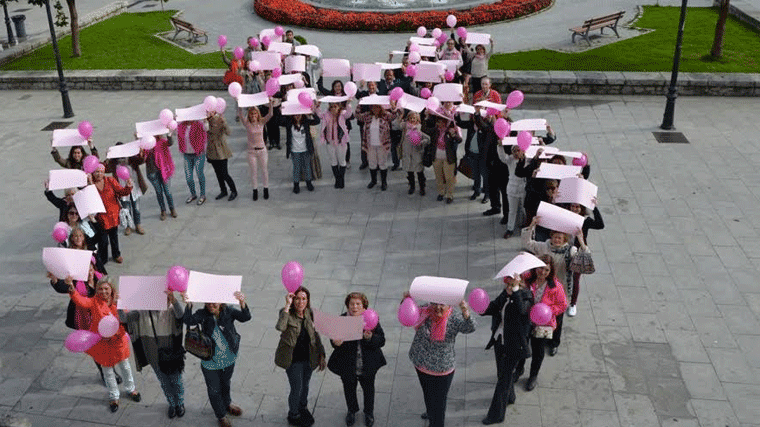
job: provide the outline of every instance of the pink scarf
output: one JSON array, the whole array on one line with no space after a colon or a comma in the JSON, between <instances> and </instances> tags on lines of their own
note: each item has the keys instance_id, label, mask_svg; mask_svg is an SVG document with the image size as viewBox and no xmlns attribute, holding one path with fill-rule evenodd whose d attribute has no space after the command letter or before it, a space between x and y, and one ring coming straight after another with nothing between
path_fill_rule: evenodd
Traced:
<instances>
[{"instance_id":1,"label":"pink scarf","mask_svg":"<svg viewBox=\"0 0 760 427\"><path fill-rule=\"evenodd\" d=\"M171 177L175 171L174 163L169 148L167 139L159 136L156 140L156 145L154 149L154 161L161 173L163 181L165 181Z\"/></svg>"},{"instance_id":2,"label":"pink scarf","mask_svg":"<svg viewBox=\"0 0 760 427\"><path fill-rule=\"evenodd\" d=\"M447 327L447 321L452 312L452 308L449 305L444 312L442 317L436 319L433 315L434 311L429 305L420 310L420 316L414 328L418 329L427 318L431 318L431 339L434 341L443 341L445 338Z\"/></svg>"}]
</instances>

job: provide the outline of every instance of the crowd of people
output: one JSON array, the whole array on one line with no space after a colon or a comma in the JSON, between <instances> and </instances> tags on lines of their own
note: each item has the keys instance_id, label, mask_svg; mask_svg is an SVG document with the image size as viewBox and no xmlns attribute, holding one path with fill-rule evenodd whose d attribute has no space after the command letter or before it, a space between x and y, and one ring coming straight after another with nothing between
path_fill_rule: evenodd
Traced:
<instances>
[{"instance_id":1,"label":"crowd of people","mask_svg":"<svg viewBox=\"0 0 760 427\"><path fill-rule=\"evenodd\" d=\"M442 102L439 108L426 108L419 112L406 109L395 99L372 105L355 104L354 97L334 102L312 103L309 112L281 114L291 86L284 86L261 107L239 108L235 117L247 134L247 152L253 201L258 201L260 174L263 200L270 197L268 151L281 148L280 131L285 130L285 154L292 159L293 193L299 193L301 180L311 192L321 166L316 147L324 144L338 190L345 187L346 170L350 164L351 121L358 123L361 145L361 170L368 169L370 189L388 190L388 171L406 170L409 194L426 195L426 167L433 167L437 200L453 203L461 143L472 167L472 200L490 204L485 216L503 214L504 239L520 232L522 247L538 256L545 265L504 280L504 289L482 314L492 316L491 337L485 349L495 348L497 384L483 424L503 423L507 405L515 402L514 383L524 372L525 360L531 359L526 391L534 390L545 353L553 356L558 352L565 313L575 317L582 273L572 265L578 254L588 254L587 231L605 227L599 210L572 203L559 206L586 218L574 235L541 228L538 207L541 202L554 203L559 181L535 177L541 162L567 163L561 154L544 160L540 147L531 159L517 146L503 146L493 124L501 117L511 122L510 109L475 108L475 113L461 113L454 102ZM143 233L139 200L148 190L141 169L142 163L156 194L161 221L178 216L171 189L171 179L175 171L171 148L176 137L189 192L186 203L206 203L205 161L211 162L220 188L215 200L235 200L239 190L228 170L228 160L234 156L226 140L231 130L222 112L209 110L205 120L180 121L175 131L156 136L155 146L127 159L107 159L88 175L88 183L96 186L106 212L81 218L72 197L78 189L66 189L62 198L45 188L46 197L58 210L58 219L71 227L63 247L93 251L88 281L47 274L55 291L71 295L66 322L70 328L98 332L99 320L111 315L121 319L117 333L88 349L107 388L110 411L118 411L121 385L131 400L140 401L129 360L131 345L138 370L150 365L167 399L169 419L185 415L182 373L185 369L183 339L185 328L197 327L213 344L210 359L200 362L209 401L220 426L231 425L229 416L240 416L244 410L232 402L231 385L241 340L234 322L246 322L253 316L242 292L234 294L240 307L210 302L194 311L186 296L167 291L166 311L117 311L118 288L104 267L109 261L124 262L119 245L119 226L123 226L125 235ZM382 350L386 338L379 323L356 341L330 340L333 350L329 357L314 323L309 290L303 286L288 294L274 326L282 335L274 355L275 365L285 370L290 387L287 416L290 425L307 426L316 423L308 407L309 383L313 371L327 368L342 379L347 409L346 426L354 425L359 408L357 385L362 386L364 425L374 425L375 376L386 363ZM458 307L435 303L423 305L409 353L422 389L426 411L422 416L433 427L444 426L447 396L455 370L455 336L473 332L477 325L465 300ZM459 60L459 65L451 81L461 83L464 104L486 101L500 105L502 98L486 76L488 59L494 45L471 46L453 33L429 60ZM397 88L415 97L431 90L435 84L415 81L407 66L415 49L409 43L400 68L385 70L381 81L360 81L355 98L390 94ZM253 53L267 46L249 41L248 49L241 58L222 57L231 67L224 79L240 83L247 94L263 91L272 73L249 66ZM307 57L301 83L325 96L346 96L344 83L336 79L327 90L320 75L315 81L314 59ZM53 159L63 168L84 169L85 146L73 146L65 160L53 147ZM366 295L354 291L346 296L344 316L360 316L370 307ZM535 326L529 316L532 305L542 302L551 308L551 322ZM552 144L557 137L549 125L539 144ZM117 177L116 166L128 166L131 179ZM92 156L99 155L91 139L87 144ZM291 30L281 40L296 44ZM581 175L587 179L591 168L585 164Z\"/></svg>"}]
</instances>

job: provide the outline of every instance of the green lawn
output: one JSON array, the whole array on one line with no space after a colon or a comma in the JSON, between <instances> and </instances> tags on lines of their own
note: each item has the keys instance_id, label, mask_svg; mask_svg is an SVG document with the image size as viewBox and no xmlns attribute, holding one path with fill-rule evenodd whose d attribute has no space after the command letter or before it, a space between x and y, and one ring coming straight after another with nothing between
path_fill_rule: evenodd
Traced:
<instances>
[{"instance_id":1,"label":"green lawn","mask_svg":"<svg viewBox=\"0 0 760 427\"><path fill-rule=\"evenodd\" d=\"M78 58L71 58L71 43L70 36L63 37L59 42L64 68L69 70L80 69L173 69L196 68L226 68L218 52L200 55L195 55L159 39L154 34L172 29L169 19L177 11L164 11L166 12L124 13L83 29L80 33L80 41L82 56ZM23 57L3 66L3 70L54 70L55 66L52 45L48 44ZM209 43L216 43L215 37L209 36ZM185 32L178 37L187 37Z\"/></svg>"},{"instance_id":2,"label":"green lawn","mask_svg":"<svg viewBox=\"0 0 760 427\"><path fill-rule=\"evenodd\" d=\"M671 71L680 9L672 7L645 6L643 16L634 24L640 28L655 29L653 32L581 53L562 53L545 49L507 54L492 55L490 69L524 70L653 71ZM760 69L760 33L746 25L729 16L724 37L723 58L718 62L707 58L711 49L718 15L717 8L689 8L687 13L680 67L681 72L734 72L757 73ZM585 43L583 39L576 38L576 43Z\"/></svg>"}]
</instances>

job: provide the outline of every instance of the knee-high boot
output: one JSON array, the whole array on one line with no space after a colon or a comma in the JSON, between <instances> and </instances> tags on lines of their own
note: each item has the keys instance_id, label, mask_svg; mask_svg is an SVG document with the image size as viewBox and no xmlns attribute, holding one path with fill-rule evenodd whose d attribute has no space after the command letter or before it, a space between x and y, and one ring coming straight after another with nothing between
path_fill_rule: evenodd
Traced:
<instances>
[{"instance_id":1,"label":"knee-high boot","mask_svg":"<svg viewBox=\"0 0 760 427\"><path fill-rule=\"evenodd\" d=\"M388 170L386 169L382 169L380 170L381 182L381 190L386 192L387 188L387 176Z\"/></svg>"},{"instance_id":2,"label":"knee-high boot","mask_svg":"<svg viewBox=\"0 0 760 427\"><path fill-rule=\"evenodd\" d=\"M377 183L377 175L378 169L370 169L370 172L371 180L367 187L369 189L373 188Z\"/></svg>"},{"instance_id":3,"label":"knee-high boot","mask_svg":"<svg viewBox=\"0 0 760 427\"><path fill-rule=\"evenodd\" d=\"M339 172L339 188L344 188L345 184L345 173L347 168L344 166L338 166Z\"/></svg>"},{"instance_id":4,"label":"knee-high boot","mask_svg":"<svg viewBox=\"0 0 760 427\"><path fill-rule=\"evenodd\" d=\"M332 170L335 180L334 188L340 188L339 183L340 185L340 175L339 166L332 166Z\"/></svg>"},{"instance_id":5,"label":"knee-high boot","mask_svg":"<svg viewBox=\"0 0 760 427\"><path fill-rule=\"evenodd\" d=\"M419 172L417 174L419 185L420 190L419 193L422 197L423 196L425 195L425 187L426 179L425 177L424 172Z\"/></svg>"},{"instance_id":6,"label":"knee-high boot","mask_svg":"<svg viewBox=\"0 0 760 427\"><path fill-rule=\"evenodd\" d=\"M408 172L407 175L407 179L409 184L409 188L408 192L409 196L415 192L415 181L414 172Z\"/></svg>"}]
</instances>

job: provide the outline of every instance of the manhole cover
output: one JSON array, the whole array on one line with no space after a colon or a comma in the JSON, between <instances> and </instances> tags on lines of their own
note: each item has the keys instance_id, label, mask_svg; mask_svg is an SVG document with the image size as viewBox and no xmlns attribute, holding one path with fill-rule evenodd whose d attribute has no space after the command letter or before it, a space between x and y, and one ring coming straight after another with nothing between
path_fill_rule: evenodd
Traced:
<instances>
[{"instance_id":1,"label":"manhole cover","mask_svg":"<svg viewBox=\"0 0 760 427\"><path fill-rule=\"evenodd\" d=\"M689 143L688 139L687 139L683 133L679 132L653 132L653 134L658 143Z\"/></svg>"},{"instance_id":2,"label":"manhole cover","mask_svg":"<svg viewBox=\"0 0 760 427\"><path fill-rule=\"evenodd\" d=\"M59 129L64 129L66 128L74 122L72 121L54 121L45 127L40 130L43 131L51 131Z\"/></svg>"}]
</instances>

